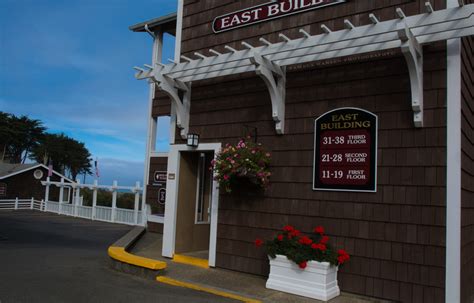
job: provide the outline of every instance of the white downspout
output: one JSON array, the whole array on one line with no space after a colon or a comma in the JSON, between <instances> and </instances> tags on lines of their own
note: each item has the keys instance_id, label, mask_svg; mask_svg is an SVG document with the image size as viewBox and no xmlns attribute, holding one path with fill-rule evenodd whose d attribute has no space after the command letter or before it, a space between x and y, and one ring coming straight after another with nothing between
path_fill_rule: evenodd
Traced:
<instances>
[{"instance_id":1,"label":"white downspout","mask_svg":"<svg viewBox=\"0 0 474 303\"><path fill-rule=\"evenodd\" d=\"M461 299L461 190L461 39L452 39L447 41L447 135L446 202L446 259L445 292L445 302L455 303L459 303ZM447 0L447 8L460 6L458 0Z\"/></svg>"},{"instance_id":2,"label":"white downspout","mask_svg":"<svg viewBox=\"0 0 474 303\"><path fill-rule=\"evenodd\" d=\"M184 0L178 0L177 15L176 33L175 40L175 45L174 60L177 64L181 61L181 50L182 30L183 18ZM170 144L175 144L176 122L176 111L174 103L172 101L171 105L170 122Z\"/></svg>"},{"instance_id":3,"label":"white downspout","mask_svg":"<svg viewBox=\"0 0 474 303\"><path fill-rule=\"evenodd\" d=\"M152 117L153 104L153 100L155 96L156 83L149 81L149 93L148 124L146 146L145 160L144 171L144 177L142 199L142 224L146 226L147 209L146 204L146 192L149 181L150 157L151 154L155 149L157 120ZM145 29L153 38L152 61L152 66L156 66L156 63L161 63L162 59L163 37L163 33L161 29L156 32L152 32L148 29L148 25L145 25Z\"/></svg>"}]
</instances>

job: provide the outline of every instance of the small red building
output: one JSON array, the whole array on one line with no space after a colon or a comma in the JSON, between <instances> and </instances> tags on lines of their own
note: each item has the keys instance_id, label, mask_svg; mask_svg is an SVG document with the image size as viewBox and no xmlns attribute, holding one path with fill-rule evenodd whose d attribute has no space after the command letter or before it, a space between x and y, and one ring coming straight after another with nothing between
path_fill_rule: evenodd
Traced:
<instances>
[{"instance_id":1,"label":"small red building","mask_svg":"<svg viewBox=\"0 0 474 303\"><path fill-rule=\"evenodd\" d=\"M40 200L44 199L45 193L45 188L40 181L46 181L48 174L48 167L42 164L12 164L0 163L0 200L5 199L13 199L17 198L22 199L31 199ZM52 175L50 178L51 181L60 181L63 177L65 183L73 183L73 181L61 174L53 170ZM50 200L57 201L59 200L59 188L55 187L51 187L50 192ZM69 188L65 188L64 195L64 202L71 201L72 190Z\"/></svg>"}]
</instances>

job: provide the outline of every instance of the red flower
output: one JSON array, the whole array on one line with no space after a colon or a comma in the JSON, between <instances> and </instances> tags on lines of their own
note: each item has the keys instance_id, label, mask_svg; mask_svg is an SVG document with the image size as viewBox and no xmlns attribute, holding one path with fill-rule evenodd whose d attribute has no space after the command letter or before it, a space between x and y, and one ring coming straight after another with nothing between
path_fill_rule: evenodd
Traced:
<instances>
[{"instance_id":1,"label":"red flower","mask_svg":"<svg viewBox=\"0 0 474 303\"><path fill-rule=\"evenodd\" d=\"M280 233L277 237L278 241L282 241L284 238L285 237L281 234Z\"/></svg>"},{"instance_id":2,"label":"red flower","mask_svg":"<svg viewBox=\"0 0 474 303\"><path fill-rule=\"evenodd\" d=\"M312 244L313 241L308 237L306 236L304 236L299 239L299 243L303 244L304 245L308 245Z\"/></svg>"},{"instance_id":3,"label":"red flower","mask_svg":"<svg viewBox=\"0 0 474 303\"><path fill-rule=\"evenodd\" d=\"M263 243L263 241L262 240L257 238L255 241L255 245L258 247L260 247Z\"/></svg>"},{"instance_id":4,"label":"red flower","mask_svg":"<svg viewBox=\"0 0 474 303\"><path fill-rule=\"evenodd\" d=\"M317 244L315 243L311 245L311 248L316 249L323 251L325 251L327 248L325 244L317 243Z\"/></svg>"},{"instance_id":5,"label":"red flower","mask_svg":"<svg viewBox=\"0 0 474 303\"><path fill-rule=\"evenodd\" d=\"M323 236L320 241L320 243L325 244L327 244L328 240L329 242L329 237L327 236Z\"/></svg>"},{"instance_id":6,"label":"red flower","mask_svg":"<svg viewBox=\"0 0 474 303\"><path fill-rule=\"evenodd\" d=\"M294 230L294 227L290 225L285 225L287 226L284 226L283 230L287 232L290 232Z\"/></svg>"},{"instance_id":7,"label":"red flower","mask_svg":"<svg viewBox=\"0 0 474 303\"><path fill-rule=\"evenodd\" d=\"M322 235L323 233L324 235L324 228L321 226L319 226L314 229L314 233L317 233Z\"/></svg>"},{"instance_id":8,"label":"red flower","mask_svg":"<svg viewBox=\"0 0 474 303\"><path fill-rule=\"evenodd\" d=\"M338 255L347 255L347 252L345 250L341 249L338 250Z\"/></svg>"},{"instance_id":9,"label":"red flower","mask_svg":"<svg viewBox=\"0 0 474 303\"><path fill-rule=\"evenodd\" d=\"M298 230L295 229L293 230L289 233L290 236L295 237L297 237L302 233Z\"/></svg>"},{"instance_id":10,"label":"red flower","mask_svg":"<svg viewBox=\"0 0 474 303\"><path fill-rule=\"evenodd\" d=\"M341 264L342 264L346 261L344 257L342 255L337 258L340 265Z\"/></svg>"},{"instance_id":11,"label":"red flower","mask_svg":"<svg viewBox=\"0 0 474 303\"><path fill-rule=\"evenodd\" d=\"M345 251L346 250L341 249L339 250L338 251L338 256L339 254L338 259L337 257L339 263L342 264L349 260L350 258L349 254Z\"/></svg>"},{"instance_id":12,"label":"red flower","mask_svg":"<svg viewBox=\"0 0 474 303\"><path fill-rule=\"evenodd\" d=\"M307 261L302 261L304 262L301 262L298 264L301 269L305 269L307 266Z\"/></svg>"}]
</instances>

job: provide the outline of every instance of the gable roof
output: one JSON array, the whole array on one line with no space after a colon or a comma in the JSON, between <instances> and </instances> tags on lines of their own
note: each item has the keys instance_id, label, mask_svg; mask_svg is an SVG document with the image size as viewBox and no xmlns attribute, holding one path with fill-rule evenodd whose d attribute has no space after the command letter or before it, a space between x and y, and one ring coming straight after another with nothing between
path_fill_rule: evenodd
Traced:
<instances>
[{"instance_id":1,"label":"gable roof","mask_svg":"<svg viewBox=\"0 0 474 303\"><path fill-rule=\"evenodd\" d=\"M23 164L16 164L0 163L0 180L9 178L10 177L16 175L38 168L43 168L47 170L49 170L50 169L46 166L42 164L37 163ZM74 181L68 178L54 170L53 169L52 173L64 179L69 182L74 183Z\"/></svg>"}]
</instances>

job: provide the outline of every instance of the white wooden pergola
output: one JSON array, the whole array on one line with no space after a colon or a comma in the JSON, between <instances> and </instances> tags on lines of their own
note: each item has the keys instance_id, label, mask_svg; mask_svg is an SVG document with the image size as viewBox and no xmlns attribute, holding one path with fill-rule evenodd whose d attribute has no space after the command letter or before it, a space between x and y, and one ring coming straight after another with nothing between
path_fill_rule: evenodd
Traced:
<instances>
[{"instance_id":1,"label":"white wooden pergola","mask_svg":"<svg viewBox=\"0 0 474 303\"><path fill-rule=\"evenodd\" d=\"M407 17L400 8L395 9L399 19L380 22L374 14L369 15L372 24L356 27L348 20L344 20L345 30L333 31L325 25L320 25L324 33L319 35L313 35L300 28L301 38L291 39L280 33L281 42L273 43L260 37L261 46L254 46L242 41L243 50L238 50L226 45L227 53L223 53L210 49L211 57L195 52L196 60L182 55L183 63L172 62L166 65L159 63L153 66L144 64L145 68L134 67L137 71L135 78L140 79L150 79L171 98L173 110L176 114L176 124L181 130L181 135L184 139L188 133L191 96L191 83L195 81L249 72L254 72L264 80L270 94L272 106L272 116L275 122L275 127L278 134L284 134L285 106L286 66L290 65L392 49L401 49L408 65L411 87L413 118L415 127L423 127L423 53L422 48L424 44L472 35L474 34L474 4L464 5L462 0L458 0L458 7L435 11L429 2L425 3L426 13Z\"/></svg>"}]
</instances>

